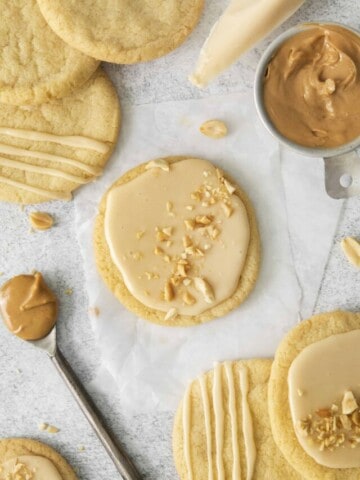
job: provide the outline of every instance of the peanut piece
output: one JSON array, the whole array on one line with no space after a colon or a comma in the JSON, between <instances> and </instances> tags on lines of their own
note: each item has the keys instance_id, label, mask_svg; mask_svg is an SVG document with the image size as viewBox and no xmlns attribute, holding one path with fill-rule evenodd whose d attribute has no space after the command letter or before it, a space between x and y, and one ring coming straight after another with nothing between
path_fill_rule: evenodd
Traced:
<instances>
[{"instance_id":1,"label":"peanut piece","mask_svg":"<svg viewBox=\"0 0 360 480\"><path fill-rule=\"evenodd\" d=\"M35 211L36 212L31 212L29 216L29 220L31 224L32 227L38 230L45 230L49 229L53 226L54 222L54 221L53 217L49 214L45 212Z\"/></svg>"},{"instance_id":2,"label":"peanut piece","mask_svg":"<svg viewBox=\"0 0 360 480\"><path fill-rule=\"evenodd\" d=\"M200 127L200 132L206 136L207 136L214 139L219 139L224 137L227 135L228 131L227 127L225 123L219 120L211 120L204 122Z\"/></svg>"},{"instance_id":3,"label":"peanut piece","mask_svg":"<svg viewBox=\"0 0 360 480\"><path fill-rule=\"evenodd\" d=\"M346 237L348 238L344 238L341 242L341 246L349 262L356 266L356 267L360 268L360 243L355 239L351 237Z\"/></svg>"},{"instance_id":4,"label":"peanut piece","mask_svg":"<svg viewBox=\"0 0 360 480\"><path fill-rule=\"evenodd\" d=\"M195 277L194 279L194 283L195 287L199 292L203 294L205 302L210 304L214 302L215 298L215 296L212 288L208 282L204 279L200 277Z\"/></svg>"},{"instance_id":5,"label":"peanut piece","mask_svg":"<svg viewBox=\"0 0 360 480\"><path fill-rule=\"evenodd\" d=\"M145 168L147 170L154 168L159 168L164 171L169 172L170 168L170 167L166 160L162 159L159 159L148 162L148 163Z\"/></svg>"}]
</instances>

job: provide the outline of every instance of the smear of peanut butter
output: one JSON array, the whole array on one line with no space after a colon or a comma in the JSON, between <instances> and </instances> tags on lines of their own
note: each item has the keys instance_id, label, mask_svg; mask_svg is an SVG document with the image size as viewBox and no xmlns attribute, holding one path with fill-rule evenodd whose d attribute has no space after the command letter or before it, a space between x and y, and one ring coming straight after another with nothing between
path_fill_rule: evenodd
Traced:
<instances>
[{"instance_id":1,"label":"smear of peanut butter","mask_svg":"<svg viewBox=\"0 0 360 480\"><path fill-rule=\"evenodd\" d=\"M346 144L360 136L360 36L342 27L333 25L315 25L295 35L283 43L270 62L264 80L264 104L271 121L281 134L294 142L303 146L319 148L335 147Z\"/></svg>"},{"instance_id":2,"label":"smear of peanut butter","mask_svg":"<svg viewBox=\"0 0 360 480\"><path fill-rule=\"evenodd\" d=\"M20 275L12 278L3 285L0 290L0 312L4 322L8 329L14 334L26 340L36 340L45 337L52 329L56 323L57 315L57 298L46 285L41 273L37 272L31 275Z\"/></svg>"}]
</instances>

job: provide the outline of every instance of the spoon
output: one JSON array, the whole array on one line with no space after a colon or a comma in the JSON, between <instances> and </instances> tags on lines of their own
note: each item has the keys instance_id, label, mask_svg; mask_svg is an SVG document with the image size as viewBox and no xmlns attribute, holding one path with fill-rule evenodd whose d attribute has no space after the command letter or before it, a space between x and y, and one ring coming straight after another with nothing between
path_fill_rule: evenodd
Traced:
<instances>
[{"instance_id":1,"label":"spoon","mask_svg":"<svg viewBox=\"0 0 360 480\"><path fill-rule=\"evenodd\" d=\"M47 336L39 340L28 340L29 343L46 352L57 369L60 375L74 397L88 421L103 444L107 452L111 458L116 468L124 480L140 480L140 476L131 461L126 454L122 452L112 437L107 431L96 407L86 391L82 386L69 364L66 360L57 346L56 337L56 325Z\"/></svg>"}]
</instances>

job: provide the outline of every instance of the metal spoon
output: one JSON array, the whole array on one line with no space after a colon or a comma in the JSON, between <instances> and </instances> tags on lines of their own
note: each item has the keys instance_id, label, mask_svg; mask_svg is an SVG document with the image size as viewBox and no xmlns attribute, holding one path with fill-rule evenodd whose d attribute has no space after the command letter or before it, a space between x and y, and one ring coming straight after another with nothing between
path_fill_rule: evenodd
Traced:
<instances>
[{"instance_id":1,"label":"metal spoon","mask_svg":"<svg viewBox=\"0 0 360 480\"><path fill-rule=\"evenodd\" d=\"M122 452L112 437L107 431L94 404L85 390L82 386L69 364L66 360L57 346L56 339L56 327L54 327L50 333L45 337L39 340L29 341L30 343L46 352L56 367L60 375L74 397L88 421L103 444L106 450L114 463L116 468L124 480L140 480L140 476L131 461L126 454Z\"/></svg>"}]
</instances>

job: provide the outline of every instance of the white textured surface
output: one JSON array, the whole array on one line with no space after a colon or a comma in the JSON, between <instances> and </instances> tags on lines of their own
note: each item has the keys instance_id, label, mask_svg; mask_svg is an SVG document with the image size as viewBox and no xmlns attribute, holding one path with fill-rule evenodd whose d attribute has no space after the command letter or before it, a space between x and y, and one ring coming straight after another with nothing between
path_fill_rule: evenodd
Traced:
<instances>
[{"instance_id":1,"label":"white textured surface","mask_svg":"<svg viewBox=\"0 0 360 480\"><path fill-rule=\"evenodd\" d=\"M78 471L80 480L106 480L119 477L103 449L54 371L52 365L41 353L11 337L0 326L0 356L1 360L0 379L0 420L2 436L29 436L47 441L62 452ZM59 331L59 341L62 349L85 385L95 377L98 358L87 315L88 308L81 261L73 227L73 205L54 203L44 207L55 215L58 225L50 234L38 233L28 235L27 215L19 207L5 204L0 205L0 268L4 280L12 275L36 268L46 272L51 284L59 294L62 307ZM186 44L177 51L162 59L148 64L125 67L108 66L108 70L118 86L119 92L124 102L136 104L202 97L212 94L246 91L251 88L256 62L267 41L248 54L206 91L200 93L187 83L186 78L195 61L197 53L209 28L226 3L226 0L208 0L205 14L200 26ZM121 443L125 445L146 480L172 480L176 478L172 460L171 445L172 412L153 417L140 414L131 418L124 418L119 410L116 397L110 392L92 391L93 396ZM360 273L345 263L337 241L344 235L360 235L360 197L345 202L342 216L319 294L316 310L322 311L340 307L357 311L360 307ZM360 27L360 11L357 0L309 0L300 11L286 26L305 20L328 20L345 22L354 27ZM44 421L57 425L62 431L53 436L38 431L37 424ZM65 294L66 288L74 288L74 293L70 297ZM86 450L80 453L77 449L78 445L84 445Z\"/></svg>"}]
</instances>

